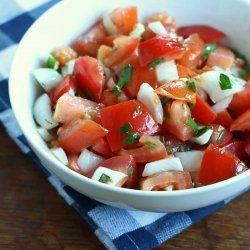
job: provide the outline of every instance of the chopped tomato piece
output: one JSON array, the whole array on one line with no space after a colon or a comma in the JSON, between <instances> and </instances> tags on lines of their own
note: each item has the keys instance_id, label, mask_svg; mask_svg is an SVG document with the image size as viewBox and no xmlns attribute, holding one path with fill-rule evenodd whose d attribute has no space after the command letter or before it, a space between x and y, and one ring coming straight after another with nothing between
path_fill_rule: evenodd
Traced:
<instances>
[{"instance_id":1,"label":"chopped tomato piece","mask_svg":"<svg viewBox=\"0 0 250 250\"><path fill-rule=\"evenodd\" d=\"M127 135L125 134L120 134L120 128L126 124L126 123L130 123L132 127L130 132L137 132L140 136L144 134L149 134L149 135L153 134L158 131L159 127L149 111L142 103L136 100L132 100L117 104L112 106L106 107L101 110L101 117L102 125L110 131L107 135L107 140L113 152L120 149L127 144L124 142Z\"/></svg>"},{"instance_id":2,"label":"chopped tomato piece","mask_svg":"<svg viewBox=\"0 0 250 250\"><path fill-rule=\"evenodd\" d=\"M210 184L222 181L228 179L241 173L247 170L247 168L244 163L239 160L235 155L230 152L224 150L220 148L216 147L211 144L208 147L205 151L202 161L199 174L199 183L204 184Z\"/></svg>"},{"instance_id":3,"label":"chopped tomato piece","mask_svg":"<svg viewBox=\"0 0 250 250\"><path fill-rule=\"evenodd\" d=\"M77 39L76 40L73 44L73 48L77 51L84 55L95 56L96 56L98 48L102 44L104 40L107 35L107 33L103 25L102 21L97 21L93 26Z\"/></svg>"},{"instance_id":4,"label":"chopped tomato piece","mask_svg":"<svg viewBox=\"0 0 250 250\"><path fill-rule=\"evenodd\" d=\"M246 142L240 141L233 141L228 144L227 144L222 148L225 149L227 151L228 151L235 155L240 159L244 158L246 156L245 145L246 147Z\"/></svg>"},{"instance_id":5,"label":"chopped tomato piece","mask_svg":"<svg viewBox=\"0 0 250 250\"><path fill-rule=\"evenodd\" d=\"M76 58L77 57L77 53L71 48L67 46L61 46L63 47L59 47L54 50L53 53L54 56L59 63L60 66L62 66L69 61Z\"/></svg>"},{"instance_id":6,"label":"chopped tomato piece","mask_svg":"<svg viewBox=\"0 0 250 250\"><path fill-rule=\"evenodd\" d=\"M188 124L188 117L192 115L191 114L189 107L186 102L177 100L173 102L173 103L166 106L166 116L170 116L164 120L163 125L163 130L167 130L178 138L183 141L186 141L192 138L193 134L192 130Z\"/></svg>"},{"instance_id":7,"label":"chopped tomato piece","mask_svg":"<svg viewBox=\"0 0 250 250\"><path fill-rule=\"evenodd\" d=\"M120 152L121 155L132 155L137 163L145 163L154 161L162 159L167 157L168 155L165 146L157 139L151 136L147 135L143 135L140 139L139 142L144 146L142 146L138 148L131 149L125 150L127 149L122 149ZM148 146L153 144L153 147Z\"/></svg>"},{"instance_id":8,"label":"chopped tomato piece","mask_svg":"<svg viewBox=\"0 0 250 250\"><path fill-rule=\"evenodd\" d=\"M123 156L115 156L106 160L105 160L98 165L89 175L91 176L97 168L101 166L112 170L121 172L127 175L128 175L128 179L125 184L124 186L128 188L136 188L137 176L137 167L135 162L132 156L130 155L125 155Z\"/></svg>"},{"instance_id":9,"label":"chopped tomato piece","mask_svg":"<svg viewBox=\"0 0 250 250\"><path fill-rule=\"evenodd\" d=\"M104 63L107 67L111 67L122 62L124 60L132 55L136 49L139 43L139 38L134 38L126 36L118 36L114 41L114 46L111 54L105 58Z\"/></svg>"},{"instance_id":10,"label":"chopped tomato piece","mask_svg":"<svg viewBox=\"0 0 250 250\"><path fill-rule=\"evenodd\" d=\"M204 42L203 41L198 34L192 34L185 40L186 46L186 50L181 58L178 60L179 64L183 65L189 68L194 69L198 67L200 65L203 52L205 48Z\"/></svg>"},{"instance_id":11,"label":"chopped tomato piece","mask_svg":"<svg viewBox=\"0 0 250 250\"><path fill-rule=\"evenodd\" d=\"M68 167L74 171L80 174L83 174L77 163L78 158L79 156L75 154L71 154L73 155L68 155L68 159L69 163L68 162Z\"/></svg>"},{"instance_id":12,"label":"chopped tomato piece","mask_svg":"<svg viewBox=\"0 0 250 250\"><path fill-rule=\"evenodd\" d=\"M58 99L55 109L54 115L53 117L56 122L61 123L68 123L77 118L91 119L97 122L100 122L100 110L103 106L102 104L98 104L89 100L80 97L74 96L69 95L71 94L66 93Z\"/></svg>"},{"instance_id":13,"label":"chopped tomato piece","mask_svg":"<svg viewBox=\"0 0 250 250\"><path fill-rule=\"evenodd\" d=\"M195 121L204 125L208 125L210 124L216 119L217 115L209 105L207 102L202 99L201 99L199 95L196 95L196 103L192 111L191 110L192 116L195 120Z\"/></svg>"},{"instance_id":14,"label":"chopped tomato piece","mask_svg":"<svg viewBox=\"0 0 250 250\"><path fill-rule=\"evenodd\" d=\"M61 127L58 132L58 140L59 144L67 153L71 154L75 154L80 153L82 149L86 148L92 144L96 142L101 138L105 136L107 132L104 128L95 122L91 120L86 120L79 119L72 121L72 122Z\"/></svg>"},{"instance_id":15,"label":"chopped tomato piece","mask_svg":"<svg viewBox=\"0 0 250 250\"><path fill-rule=\"evenodd\" d=\"M137 8L133 6L134 7L117 8L113 10L110 14L111 21L113 22L113 23L117 28L119 34L128 35L133 29L135 25L138 21L137 14Z\"/></svg>"},{"instance_id":16,"label":"chopped tomato piece","mask_svg":"<svg viewBox=\"0 0 250 250\"><path fill-rule=\"evenodd\" d=\"M217 45L217 49L210 54L208 56L206 64L211 67L217 66L223 69L226 69L231 68L235 60L235 56L233 52L229 49L224 46L220 45Z\"/></svg>"},{"instance_id":17,"label":"chopped tomato piece","mask_svg":"<svg viewBox=\"0 0 250 250\"><path fill-rule=\"evenodd\" d=\"M233 98L230 104L228 109L232 111L234 115L238 116L239 115L243 113L249 109L250 109L250 79L245 86L245 87L241 92L234 94Z\"/></svg>"},{"instance_id":18,"label":"chopped tomato piece","mask_svg":"<svg viewBox=\"0 0 250 250\"><path fill-rule=\"evenodd\" d=\"M106 142L105 138L102 138L97 141L97 142L93 144L92 148L96 153L100 154L105 157L110 157L112 156L112 152L109 146L107 140Z\"/></svg>"},{"instance_id":19,"label":"chopped tomato piece","mask_svg":"<svg viewBox=\"0 0 250 250\"><path fill-rule=\"evenodd\" d=\"M192 188L192 181L190 173L187 171L180 172L176 171L177 172L163 172L157 175L148 177L142 180L140 184L140 188L141 190L152 191L164 190L165 188L169 186L173 186L173 190L180 190Z\"/></svg>"},{"instance_id":20,"label":"chopped tomato piece","mask_svg":"<svg viewBox=\"0 0 250 250\"><path fill-rule=\"evenodd\" d=\"M223 146L227 144L231 141L232 137L232 133L231 133L224 127L218 124L212 124L213 130L213 134L212 134L210 142L214 145L217 146Z\"/></svg>"},{"instance_id":21,"label":"chopped tomato piece","mask_svg":"<svg viewBox=\"0 0 250 250\"><path fill-rule=\"evenodd\" d=\"M98 50L97 55L97 59L103 63L106 57L108 57L112 52L112 48L108 46L104 45L101 45Z\"/></svg>"},{"instance_id":22,"label":"chopped tomato piece","mask_svg":"<svg viewBox=\"0 0 250 250\"><path fill-rule=\"evenodd\" d=\"M189 68L185 66L178 64L177 65L178 74L179 78L188 78L197 76L197 73Z\"/></svg>"},{"instance_id":23,"label":"chopped tomato piece","mask_svg":"<svg viewBox=\"0 0 250 250\"><path fill-rule=\"evenodd\" d=\"M105 78L103 69L99 63L97 59L90 57L87 56L83 57L79 57L76 61L74 67L77 84L80 89L85 97L91 100L99 101L101 93L103 89L104 81L105 83Z\"/></svg>"},{"instance_id":24,"label":"chopped tomato piece","mask_svg":"<svg viewBox=\"0 0 250 250\"><path fill-rule=\"evenodd\" d=\"M219 42L227 37L226 34L210 26L204 25L193 25L189 26L184 26L177 29L178 36L179 35L184 37L184 38L188 37L192 34L197 33L201 37L204 42L208 43Z\"/></svg>"},{"instance_id":25,"label":"chopped tomato piece","mask_svg":"<svg viewBox=\"0 0 250 250\"><path fill-rule=\"evenodd\" d=\"M228 129L233 121L232 117L231 116L227 110L225 110L223 111L218 114L217 115L216 119L213 122L216 124L220 124Z\"/></svg>"},{"instance_id":26,"label":"chopped tomato piece","mask_svg":"<svg viewBox=\"0 0 250 250\"><path fill-rule=\"evenodd\" d=\"M245 145L245 151L248 155L249 157L250 155L250 142L247 142Z\"/></svg>"},{"instance_id":27,"label":"chopped tomato piece","mask_svg":"<svg viewBox=\"0 0 250 250\"><path fill-rule=\"evenodd\" d=\"M77 89L74 77L72 75L68 75L64 77L62 81L57 84L56 87L50 90L49 94L51 101L52 106L53 108L59 98L64 94L70 91L71 91L75 94Z\"/></svg>"},{"instance_id":28,"label":"chopped tomato piece","mask_svg":"<svg viewBox=\"0 0 250 250\"><path fill-rule=\"evenodd\" d=\"M103 91L101 97L100 101L106 106L111 106L119 103L117 96L116 96L108 89L107 89Z\"/></svg>"},{"instance_id":29,"label":"chopped tomato piece","mask_svg":"<svg viewBox=\"0 0 250 250\"><path fill-rule=\"evenodd\" d=\"M178 42L177 38L173 37L170 35L159 35L145 41L141 43L140 44L138 48L139 57L141 66L143 66L147 65L152 62L156 59L160 58L164 58L167 60L173 60L181 58L184 52L184 47Z\"/></svg>"},{"instance_id":30,"label":"chopped tomato piece","mask_svg":"<svg viewBox=\"0 0 250 250\"><path fill-rule=\"evenodd\" d=\"M173 80L175 81L168 82L164 84L160 87L156 89L155 88L155 93L156 93L160 95L165 96L172 99L186 101L191 103L195 103L196 101L196 95L194 91L189 88L185 81L181 80Z\"/></svg>"},{"instance_id":31,"label":"chopped tomato piece","mask_svg":"<svg viewBox=\"0 0 250 250\"><path fill-rule=\"evenodd\" d=\"M250 130L250 109L249 109L234 120L230 127L230 131L239 131Z\"/></svg>"}]
</instances>

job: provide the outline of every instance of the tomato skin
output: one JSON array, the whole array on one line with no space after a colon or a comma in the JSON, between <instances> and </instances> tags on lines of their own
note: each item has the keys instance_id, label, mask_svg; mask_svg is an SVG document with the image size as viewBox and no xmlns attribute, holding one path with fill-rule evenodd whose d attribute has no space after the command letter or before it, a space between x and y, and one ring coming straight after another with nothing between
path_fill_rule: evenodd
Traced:
<instances>
[{"instance_id":1,"label":"tomato skin","mask_svg":"<svg viewBox=\"0 0 250 250\"><path fill-rule=\"evenodd\" d=\"M215 124L219 124L223 126L228 129L229 129L231 124L233 121L233 120L231 116L227 110L225 110L223 111L218 114L217 115L216 119L213 121Z\"/></svg>"},{"instance_id":2,"label":"tomato skin","mask_svg":"<svg viewBox=\"0 0 250 250\"><path fill-rule=\"evenodd\" d=\"M101 166L104 167L108 168L112 170L121 172L127 175L128 175L128 179L124 186L124 187L131 188L136 188L137 180L137 167L135 162L132 156L131 155L127 155L125 156L115 156L105 160L102 162L91 171L88 175L91 178L97 168Z\"/></svg>"},{"instance_id":3,"label":"tomato skin","mask_svg":"<svg viewBox=\"0 0 250 250\"><path fill-rule=\"evenodd\" d=\"M179 78L188 78L197 76L197 73L189 68L180 64L177 64L177 66L178 74Z\"/></svg>"},{"instance_id":4,"label":"tomato skin","mask_svg":"<svg viewBox=\"0 0 250 250\"><path fill-rule=\"evenodd\" d=\"M222 68L222 69L226 69L231 68L235 60L235 56L233 52L229 49L223 46L219 45L218 44L216 50L209 54L207 60L206 65L212 67L216 66Z\"/></svg>"},{"instance_id":5,"label":"tomato skin","mask_svg":"<svg viewBox=\"0 0 250 250\"><path fill-rule=\"evenodd\" d=\"M243 113L249 109L250 109L250 79L246 84L244 89L241 92L234 94L233 99L230 104L228 109L233 112L234 115L237 116Z\"/></svg>"},{"instance_id":6,"label":"tomato skin","mask_svg":"<svg viewBox=\"0 0 250 250\"><path fill-rule=\"evenodd\" d=\"M168 131L174 135L179 139L183 141L186 141L191 139L193 135L193 132L188 124L188 117L192 115L191 114L190 110L186 102L177 100L173 102L173 103L166 107L167 111L165 111L169 114L169 118L164 120L162 126L163 130L167 130Z\"/></svg>"},{"instance_id":7,"label":"tomato skin","mask_svg":"<svg viewBox=\"0 0 250 250\"><path fill-rule=\"evenodd\" d=\"M58 85L54 88L50 90L49 94L51 101L51 105L53 108L59 98L64 94L72 90L74 93L75 94L77 90L76 83L74 78L72 75L68 75L64 77L62 81L58 83Z\"/></svg>"},{"instance_id":8,"label":"tomato skin","mask_svg":"<svg viewBox=\"0 0 250 250\"><path fill-rule=\"evenodd\" d=\"M100 138L98 141L93 144L92 149L97 153L107 158L112 156L113 153L112 152L108 144L104 136L104 138Z\"/></svg>"},{"instance_id":9,"label":"tomato skin","mask_svg":"<svg viewBox=\"0 0 250 250\"><path fill-rule=\"evenodd\" d=\"M113 23L117 28L119 34L128 35L133 29L135 25L138 21L137 12L137 8L133 6L131 7L119 8L115 9L110 13L110 17Z\"/></svg>"},{"instance_id":10,"label":"tomato skin","mask_svg":"<svg viewBox=\"0 0 250 250\"><path fill-rule=\"evenodd\" d=\"M191 69L195 69L200 65L203 52L205 48L204 42L203 41L198 34L192 34L185 40L187 44L186 46L186 50L183 55L178 61L178 63Z\"/></svg>"},{"instance_id":11,"label":"tomato skin","mask_svg":"<svg viewBox=\"0 0 250 250\"><path fill-rule=\"evenodd\" d=\"M246 142L245 145L245 151L248 155L249 157L250 155L250 142Z\"/></svg>"},{"instance_id":12,"label":"tomato skin","mask_svg":"<svg viewBox=\"0 0 250 250\"><path fill-rule=\"evenodd\" d=\"M247 168L244 163L240 161L237 157L230 152L227 151L223 152L223 150L210 144L206 150L205 151L202 161L200 169L198 182L202 184L210 184L222 181L228 179L241 173L247 170Z\"/></svg>"},{"instance_id":13,"label":"tomato skin","mask_svg":"<svg viewBox=\"0 0 250 250\"><path fill-rule=\"evenodd\" d=\"M92 94L95 101L99 101L100 96L102 91L105 80L104 72L97 59L90 57L86 56L84 57L79 57L76 61L74 67L77 84L84 96L88 97L90 99L92 98Z\"/></svg>"},{"instance_id":14,"label":"tomato skin","mask_svg":"<svg viewBox=\"0 0 250 250\"><path fill-rule=\"evenodd\" d=\"M165 96L172 99L185 101L194 104L196 101L196 96L195 92L190 89L186 83L182 80L173 80L175 81L168 82L160 86L159 88L155 89L155 93L156 93L159 95Z\"/></svg>"},{"instance_id":15,"label":"tomato skin","mask_svg":"<svg viewBox=\"0 0 250 250\"><path fill-rule=\"evenodd\" d=\"M231 132L230 132L224 127L218 124L214 124L210 125L213 127L213 133L211 137L210 141L213 145L222 147L223 146L227 144L231 141L232 137L233 136ZM218 139L223 130L225 133L221 141L218 141Z\"/></svg>"},{"instance_id":16,"label":"tomato skin","mask_svg":"<svg viewBox=\"0 0 250 250\"><path fill-rule=\"evenodd\" d=\"M98 48L102 44L104 40L107 35L107 33L103 25L102 21L97 21L93 26L82 35L74 41L73 46L73 48L82 54L85 55L94 56L92 57L96 56Z\"/></svg>"},{"instance_id":17,"label":"tomato skin","mask_svg":"<svg viewBox=\"0 0 250 250\"><path fill-rule=\"evenodd\" d=\"M107 131L101 126L95 122L91 120L87 120L77 119L61 127L59 131L58 132L58 142L61 147L68 153L71 154L75 154L79 153L83 149L94 143L106 135Z\"/></svg>"},{"instance_id":18,"label":"tomato skin","mask_svg":"<svg viewBox=\"0 0 250 250\"><path fill-rule=\"evenodd\" d=\"M169 35L158 35L141 43L138 47L139 58L141 66L143 66L147 65L153 61L158 58L163 57L167 60L173 60L181 58L183 54L184 50L184 49L181 45L176 38L174 38Z\"/></svg>"},{"instance_id":19,"label":"tomato skin","mask_svg":"<svg viewBox=\"0 0 250 250\"><path fill-rule=\"evenodd\" d=\"M234 120L230 127L230 131L239 131L250 130L250 109L249 109Z\"/></svg>"},{"instance_id":20,"label":"tomato skin","mask_svg":"<svg viewBox=\"0 0 250 250\"><path fill-rule=\"evenodd\" d=\"M144 134L153 134L158 131L159 127L154 119L151 114L143 104L137 100L131 100L101 109L101 117L102 125L110 131L107 135L107 139L112 151L120 150L125 145L125 141L126 135L121 135L119 132L120 128L125 124L129 122L132 126L131 132L137 132L140 136ZM135 113L135 109L139 106L141 107L139 112Z\"/></svg>"},{"instance_id":21,"label":"tomato skin","mask_svg":"<svg viewBox=\"0 0 250 250\"><path fill-rule=\"evenodd\" d=\"M144 146L142 146L138 148L131 149L125 150L127 149L123 149L118 153L121 155L132 155L137 163L145 163L159 160L167 157L168 155L165 146L157 139L151 136L147 135L143 135L140 139L139 142ZM155 146L154 148L153 148L145 144L145 142L150 142L156 145Z\"/></svg>"},{"instance_id":22,"label":"tomato skin","mask_svg":"<svg viewBox=\"0 0 250 250\"><path fill-rule=\"evenodd\" d=\"M184 171L180 172L176 171L177 172L163 172L155 176L150 176L144 179L140 182L140 188L141 190L154 191L163 190L166 186L173 185L173 189L176 190L180 190L192 188L192 180L189 172L188 171Z\"/></svg>"},{"instance_id":23,"label":"tomato skin","mask_svg":"<svg viewBox=\"0 0 250 250\"><path fill-rule=\"evenodd\" d=\"M210 124L216 119L217 115L209 105L209 104L202 99L201 99L199 95L196 95L196 103L192 111L191 112L192 116L195 120L195 121L204 125L208 125Z\"/></svg>"},{"instance_id":24,"label":"tomato skin","mask_svg":"<svg viewBox=\"0 0 250 250\"><path fill-rule=\"evenodd\" d=\"M223 149L225 149L225 150L230 152L235 155L240 159L243 159L246 155L246 153L245 148L247 143L242 141L233 141L229 143L225 145L224 145Z\"/></svg>"},{"instance_id":25,"label":"tomato skin","mask_svg":"<svg viewBox=\"0 0 250 250\"><path fill-rule=\"evenodd\" d=\"M137 47L139 43L140 38L134 38L126 36L119 36L113 41L114 45L113 49L111 54L107 56L104 60L104 64L108 67L110 67L115 66L115 65L120 63L127 58L128 58L133 54Z\"/></svg>"},{"instance_id":26,"label":"tomato skin","mask_svg":"<svg viewBox=\"0 0 250 250\"><path fill-rule=\"evenodd\" d=\"M182 36L185 38L195 33L199 34L199 35L205 43L208 43L219 42L227 37L224 33L212 27L205 25L192 25L190 26L184 26L177 29L177 31L178 35Z\"/></svg>"}]
</instances>

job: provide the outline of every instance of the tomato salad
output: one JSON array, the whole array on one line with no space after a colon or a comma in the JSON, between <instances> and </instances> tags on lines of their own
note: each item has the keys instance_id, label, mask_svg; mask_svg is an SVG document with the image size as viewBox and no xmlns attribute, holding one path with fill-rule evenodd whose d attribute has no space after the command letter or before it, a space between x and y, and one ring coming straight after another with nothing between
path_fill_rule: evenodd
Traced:
<instances>
[{"instance_id":1,"label":"tomato salad","mask_svg":"<svg viewBox=\"0 0 250 250\"><path fill-rule=\"evenodd\" d=\"M250 154L250 83L249 65L246 60L235 51L221 44L228 36L222 32L209 26L199 25L177 27L173 18L164 12L154 14L142 23L138 22L137 7L125 7L115 9L107 13L69 46L63 46L53 49L42 68L34 70L33 74L45 91L35 102L33 110L35 120L38 125L38 132L47 143L51 151L61 162L74 171L92 179L112 186L154 191L187 189L220 182L248 170Z\"/></svg>"}]
</instances>

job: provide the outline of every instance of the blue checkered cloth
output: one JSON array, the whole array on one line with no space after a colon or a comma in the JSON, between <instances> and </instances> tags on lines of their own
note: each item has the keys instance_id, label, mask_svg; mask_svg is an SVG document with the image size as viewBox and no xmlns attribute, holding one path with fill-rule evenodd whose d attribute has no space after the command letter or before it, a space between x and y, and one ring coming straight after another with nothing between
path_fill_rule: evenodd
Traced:
<instances>
[{"instance_id":1,"label":"blue checkered cloth","mask_svg":"<svg viewBox=\"0 0 250 250\"><path fill-rule=\"evenodd\" d=\"M8 79L11 62L19 42L23 35L33 22L46 10L58 2L58 0L36 0L32 1L26 0L1 0L0 3L0 97L0 122L5 128L7 132L25 154L27 154L34 163L43 173L58 192L70 206L74 208L81 217L107 249L127 249L131 250L136 249L152 249L176 235L185 229L226 204L236 196L214 205L203 208L185 212L173 213L157 213L125 210L105 205L84 196L63 183L43 166L30 148L17 123L11 109L8 93Z\"/></svg>"}]
</instances>

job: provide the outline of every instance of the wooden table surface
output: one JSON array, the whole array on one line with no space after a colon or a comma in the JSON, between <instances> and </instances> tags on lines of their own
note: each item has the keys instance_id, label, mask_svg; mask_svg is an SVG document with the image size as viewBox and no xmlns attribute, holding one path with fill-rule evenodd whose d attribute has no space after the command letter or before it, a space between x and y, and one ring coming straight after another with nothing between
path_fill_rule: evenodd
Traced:
<instances>
[{"instance_id":1,"label":"wooden table surface","mask_svg":"<svg viewBox=\"0 0 250 250\"><path fill-rule=\"evenodd\" d=\"M2 127L0 127L0 233L0 250L34 250L61 250L104 249L102 245L79 217L63 200L50 185L38 169L33 164L17 147L7 135ZM249 192L236 199L228 205L199 222L158 248L159 249L234 249L250 249L250 194Z\"/></svg>"}]
</instances>

